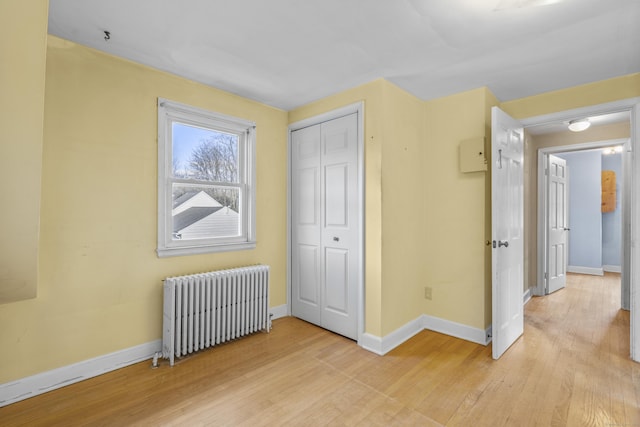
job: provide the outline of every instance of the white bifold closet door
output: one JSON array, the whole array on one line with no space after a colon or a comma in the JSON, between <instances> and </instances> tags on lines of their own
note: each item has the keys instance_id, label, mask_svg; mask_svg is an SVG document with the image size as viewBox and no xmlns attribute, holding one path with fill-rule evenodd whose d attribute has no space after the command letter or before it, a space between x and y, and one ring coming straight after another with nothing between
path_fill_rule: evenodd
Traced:
<instances>
[{"instance_id":1,"label":"white bifold closet door","mask_svg":"<svg viewBox=\"0 0 640 427\"><path fill-rule=\"evenodd\" d=\"M292 255L292 315L352 339L357 339L358 319L358 234L359 220L358 216L357 149L358 134L357 113L346 116L294 131L291 137L292 147L291 166L292 191L291 195L292 235L291 249Z\"/></svg>"}]
</instances>

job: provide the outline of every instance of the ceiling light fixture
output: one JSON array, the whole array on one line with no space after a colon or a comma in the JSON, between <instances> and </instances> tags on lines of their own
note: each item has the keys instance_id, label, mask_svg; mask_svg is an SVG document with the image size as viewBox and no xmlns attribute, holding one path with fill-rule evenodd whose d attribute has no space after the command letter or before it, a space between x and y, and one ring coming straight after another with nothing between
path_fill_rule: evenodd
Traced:
<instances>
[{"instance_id":1,"label":"ceiling light fixture","mask_svg":"<svg viewBox=\"0 0 640 427\"><path fill-rule=\"evenodd\" d=\"M496 11L509 10L526 8L533 7L550 5L554 4L559 3L564 0L500 0L497 5L493 10Z\"/></svg>"},{"instance_id":2,"label":"ceiling light fixture","mask_svg":"<svg viewBox=\"0 0 640 427\"><path fill-rule=\"evenodd\" d=\"M577 119L569 121L568 129L574 132L580 132L585 130L590 127L591 124L587 118L583 118L585 119Z\"/></svg>"}]
</instances>

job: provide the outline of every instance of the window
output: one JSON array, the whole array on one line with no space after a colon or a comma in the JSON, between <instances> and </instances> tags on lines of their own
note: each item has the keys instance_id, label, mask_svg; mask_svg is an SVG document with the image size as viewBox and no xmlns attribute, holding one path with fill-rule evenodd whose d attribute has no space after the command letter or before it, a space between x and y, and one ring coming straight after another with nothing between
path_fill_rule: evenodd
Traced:
<instances>
[{"instance_id":1,"label":"window","mask_svg":"<svg viewBox=\"0 0 640 427\"><path fill-rule=\"evenodd\" d=\"M158 243L157 253L159 257L248 249L255 248L255 124L249 121L207 111L159 98L158 105Z\"/></svg>"}]
</instances>

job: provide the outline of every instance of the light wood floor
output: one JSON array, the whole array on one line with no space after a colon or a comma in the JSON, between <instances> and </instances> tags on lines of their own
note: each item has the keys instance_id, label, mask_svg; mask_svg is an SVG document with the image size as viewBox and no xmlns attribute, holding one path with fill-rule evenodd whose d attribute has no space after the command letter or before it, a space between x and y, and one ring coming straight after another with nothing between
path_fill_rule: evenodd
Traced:
<instances>
[{"instance_id":1,"label":"light wood floor","mask_svg":"<svg viewBox=\"0 0 640 427\"><path fill-rule=\"evenodd\" d=\"M171 369L166 362L157 369L150 369L150 362L141 363L11 405L0 409L0 425L60 426L90 425L197 426L363 425L458 426L640 426L640 365L629 360L629 313L619 309L619 276L608 274L603 278L571 274L567 288L547 297L531 299L525 310L525 333L499 361L491 360L491 346L485 347L429 331L423 331L384 357L377 356L358 347L351 341L293 318L277 319L270 334L262 333L214 348L182 360Z\"/></svg>"}]
</instances>

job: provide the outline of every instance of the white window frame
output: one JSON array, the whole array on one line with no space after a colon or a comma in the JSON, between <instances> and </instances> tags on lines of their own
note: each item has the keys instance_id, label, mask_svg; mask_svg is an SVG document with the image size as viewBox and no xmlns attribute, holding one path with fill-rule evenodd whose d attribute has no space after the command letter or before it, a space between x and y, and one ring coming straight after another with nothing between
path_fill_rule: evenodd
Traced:
<instances>
[{"instance_id":1,"label":"white window frame","mask_svg":"<svg viewBox=\"0 0 640 427\"><path fill-rule=\"evenodd\" d=\"M256 126L254 122L205 110L158 97L158 232L157 253L159 257L177 256L254 249L256 245L255 232L255 172L256 168L255 157L256 150L255 143ZM172 137L172 126L173 122L239 135L239 155L240 207L241 235L234 237L223 237L204 239L175 240L172 236L172 216L173 202L172 191L174 183L199 185L201 181L174 178L172 174L172 156L173 152Z\"/></svg>"}]
</instances>

